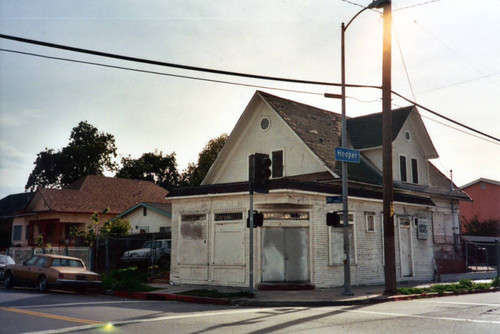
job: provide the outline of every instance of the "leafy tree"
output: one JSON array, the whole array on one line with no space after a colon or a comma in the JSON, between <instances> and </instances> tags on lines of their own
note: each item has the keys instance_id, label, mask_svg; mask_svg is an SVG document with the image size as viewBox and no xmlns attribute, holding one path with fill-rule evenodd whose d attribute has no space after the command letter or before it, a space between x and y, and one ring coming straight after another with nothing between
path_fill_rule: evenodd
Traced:
<instances>
[{"instance_id":1,"label":"leafy tree","mask_svg":"<svg viewBox=\"0 0 500 334\"><path fill-rule=\"evenodd\" d=\"M105 222L103 226L100 230L100 234L102 235L119 236L124 236L128 235L131 229L131 227L130 223L128 219L118 218L117 219L110 221Z\"/></svg>"},{"instance_id":2,"label":"leafy tree","mask_svg":"<svg viewBox=\"0 0 500 334\"><path fill-rule=\"evenodd\" d=\"M177 186L179 182L179 175L177 168L175 153L165 155L161 152L156 151L153 153L144 153L139 159L133 159L129 156L121 159L122 168L114 175L117 177L150 181L166 189L170 189Z\"/></svg>"},{"instance_id":3,"label":"leafy tree","mask_svg":"<svg viewBox=\"0 0 500 334\"><path fill-rule=\"evenodd\" d=\"M469 221L464 218L463 217L463 221L464 235L473 236L500 236L500 221L496 220L479 221L476 215L472 220Z\"/></svg>"},{"instance_id":4,"label":"leafy tree","mask_svg":"<svg viewBox=\"0 0 500 334\"><path fill-rule=\"evenodd\" d=\"M228 134L223 134L218 137L210 140L207 144L202 150L199 154L197 164L191 163L188 166L183 172L181 181L181 185L186 186L195 186L200 185L205 177L216 158L223 147L228 138Z\"/></svg>"},{"instance_id":5,"label":"leafy tree","mask_svg":"<svg viewBox=\"0 0 500 334\"><path fill-rule=\"evenodd\" d=\"M87 175L103 175L104 169L113 170L117 167L112 160L117 156L114 136L107 133L99 132L97 128L85 121L81 121L72 131L68 145L60 150L46 149L38 154L35 163L35 167L29 177L25 188L34 191L38 187L60 188L69 184Z\"/></svg>"}]
</instances>

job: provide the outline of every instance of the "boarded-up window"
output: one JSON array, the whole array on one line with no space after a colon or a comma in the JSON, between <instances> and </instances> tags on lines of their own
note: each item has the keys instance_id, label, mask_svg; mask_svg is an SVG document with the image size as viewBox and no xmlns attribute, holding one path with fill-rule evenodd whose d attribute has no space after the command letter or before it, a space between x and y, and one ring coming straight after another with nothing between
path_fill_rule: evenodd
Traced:
<instances>
[{"instance_id":1,"label":"boarded-up window","mask_svg":"<svg viewBox=\"0 0 500 334\"><path fill-rule=\"evenodd\" d=\"M330 242L329 246L330 254L330 258L329 265L342 265L344 260L344 229L343 225L339 227L329 227L330 235ZM348 228L349 238L349 242L350 264L355 264L356 260L355 234L354 229L354 218L352 213L348 215L349 224ZM344 215L340 214L340 219L342 225L343 223L343 216Z\"/></svg>"},{"instance_id":2,"label":"boarded-up window","mask_svg":"<svg viewBox=\"0 0 500 334\"><path fill-rule=\"evenodd\" d=\"M207 235L207 222L205 214L190 214L188 215L181 215L180 230L180 235L178 247L178 263L181 264L202 265L206 265L208 260Z\"/></svg>"},{"instance_id":3,"label":"boarded-up window","mask_svg":"<svg viewBox=\"0 0 500 334\"><path fill-rule=\"evenodd\" d=\"M309 213L307 212L264 212L264 219L267 220L309 220Z\"/></svg>"}]
</instances>

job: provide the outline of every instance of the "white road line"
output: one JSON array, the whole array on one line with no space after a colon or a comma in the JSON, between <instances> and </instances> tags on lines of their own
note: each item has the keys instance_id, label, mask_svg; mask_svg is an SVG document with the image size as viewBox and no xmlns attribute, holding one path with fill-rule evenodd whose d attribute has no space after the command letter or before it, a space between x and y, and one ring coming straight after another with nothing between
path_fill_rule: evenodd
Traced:
<instances>
[{"instance_id":1,"label":"white road line","mask_svg":"<svg viewBox=\"0 0 500 334\"><path fill-rule=\"evenodd\" d=\"M428 300L416 300L420 303L427 303L446 304L464 305L477 306L481 306L496 307L500 307L500 303L493 304L485 303L481 303L461 302L441 301L434 300L436 301Z\"/></svg>"},{"instance_id":2,"label":"white road line","mask_svg":"<svg viewBox=\"0 0 500 334\"><path fill-rule=\"evenodd\" d=\"M116 326L131 324L143 323L161 321L207 317L225 315L267 312L276 312L278 316L281 308L262 308L258 309L229 310L225 311L207 312L193 313L182 315L165 316L146 319L140 319L120 321L111 321L107 323ZM345 313L355 313L405 318L411 318L431 320L438 320L459 322L482 323L493 324L500 325L500 321L483 320L479 320L464 318L438 317L423 315L415 315L400 313L384 312L341 309L344 307L326 307L324 308L318 308L315 310L338 310ZM107 325L102 324L100 325L87 325L54 330L34 332L29 332L29 334L55 334L81 330L101 328ZM305 310L309 309L301 307L299 308L295 307L292 309ZM285 311L289 311L293 307L287 307Z\"/></svg>"}]
</instances>

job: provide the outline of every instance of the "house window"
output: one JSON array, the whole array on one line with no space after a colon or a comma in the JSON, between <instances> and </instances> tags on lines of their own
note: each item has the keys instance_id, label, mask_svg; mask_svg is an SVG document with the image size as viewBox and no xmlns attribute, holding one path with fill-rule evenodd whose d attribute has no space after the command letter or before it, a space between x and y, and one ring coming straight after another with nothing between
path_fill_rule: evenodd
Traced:
<instances>
[{"instance_id":1,"label":"house window","mask_svg":"<svg viewBox=\"0 0 500 334\"><path fill-rule=\"evenodd\" d=\"M412 158L411 160L412 174L412 182L416 184L420 183L419 182L418 175L418 162L416 158Z\"/></svg>"},{"instance_id":2,"label":"house window","mask_svg":"<svg viewBox=\"0 0 500 334\"><path fill-rule=\"evenodd\" d=\"M266 117L264 117L261 119L260 126L262 130L267 130L269 128L270 124L270 119Z\"/></svg>"},{"instance_id":3,"label":"house window","mask_svg":"<svg viewBox=\"0 0 500 334\"><path fill-rule=\"evenodd\" d=\"M217 221L236 221L234 220L241 221L243 218L243 213L241 212L235 212L233 213L219 213L214 215L214 220Z\"/></svg>"},{"instance_id":4,"label":"house window","mask_svg":"<svg viewBox=\"0 0 500 334\"><path fill-rule=\"evenodd\" d=\"M147 207L143 207L143 216L147 216Z\"/></svg>"},{"instance_id":5,"label":"house window","mask_svg":"<svg viewBox=\"0 0 500 334\"><path fill-rule=\"evenodd\" d=\"M366 231L369 232L375 232L375 214L373 213L365 213Z\"/></svg>"},{"instance_id":6,"label":"house window","mask_svg":"<svg viewBox=\"0 0 500 334\"><path fill-rule=\"evenodd\" d=\"M309 220L309 213L307 212L264 212L264 219L267 220L305 220L305 221Z\"/></svg>"},{"instance_id":7,"label":"house window","mask_svg":"<svg viewBox=\"0 0 500 334\"><path fill-rule=\"evenodd\" d=\"M344 261L344 252L343 248L344 242L343 243L344 230L344 226L336 227L331 226L329 229L330 242L329 243L329 265L343 265ZM349 227L348 225L349 245L350 264L356 264L356 252L355 237L354 222L354 218L353 214L349 214L348 219ZM343 220L343 216L344 215L340 214L340 219L342 223Z\"/></svg>"},{"instance_id":8,"label":"house window","mask_svg":"<svg viewBox=\"0 0 500 334\"><path fill-rule=\"evenodd\" d=\"M400 178L402 182L407 182L407 172L406 161L406 157L401 155L400 158Z\"/></svg>"},{"instance_id":9,"label":"house window","mask_svg":"<svg viewBox=\"0 0 500 334\"><path fill-rule=\"evenodd\" d=\"M16 225L18 226L13 226L13 240L18 241L22 240L22 225Z\"/></svg>"},{"instance_id":10,"label":"house window","mask_svg":"<svg viewBox=\"0 0 500 334\"><path fill-rule=\"evenodd\" d=\"M275 178L279 177L283 177L283 152L282 150L280 151L276 151L272 152L272 177Z\"/></svg>"}]
</instances>

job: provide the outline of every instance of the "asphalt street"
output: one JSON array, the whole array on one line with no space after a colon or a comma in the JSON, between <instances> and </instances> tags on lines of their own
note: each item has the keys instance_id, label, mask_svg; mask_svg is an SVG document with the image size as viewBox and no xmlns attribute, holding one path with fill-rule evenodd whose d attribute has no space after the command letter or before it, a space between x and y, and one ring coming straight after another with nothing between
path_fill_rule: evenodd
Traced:
<instances>
[{"instance_id":1,"label":"asphalt street","mask_svg":"<svg viewBox=\"0 0 500 334\"><path fill-rule=\"evenodd\" d=\"M79 294L54 291L44 295L32 289L22 289L6 290L2 288L0 292L0 333L147 333L333 333L500 333L500 292L477 294L392 302L362 306L319 307L314 308L302 307L252 308L228 306L205 305L175 302L133 300L104 295Z\"/></svg>"}]
</instances>

